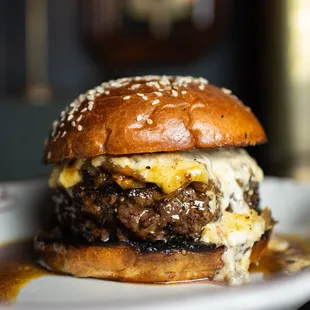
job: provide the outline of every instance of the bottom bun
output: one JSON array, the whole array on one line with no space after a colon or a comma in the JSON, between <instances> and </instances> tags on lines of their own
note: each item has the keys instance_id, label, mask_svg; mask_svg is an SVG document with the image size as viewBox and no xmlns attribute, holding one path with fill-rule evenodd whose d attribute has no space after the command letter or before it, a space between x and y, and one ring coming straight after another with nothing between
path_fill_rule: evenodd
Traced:
<instances>
[{"instance_id":1,"label":"bottom bun","mask_svg":"<svg viewBox=\"0 0 310 310\"><path fill-rule=\"evenodd\" d=\"M185 281L203 279L212 280L217 270L219 270L224 266L221 257L225 250L225 246L213 247L206 247L202 250L188 250L174 249L159 251L143 251L137 246L121 244L100 246L96 245L72 245L57 241L52 242L36 237L34 243L35 249L39 257L39 263L44 267L54 272L72 275L76 277L88 277L129 282L152 283ZM266 233L254 246L252 251L251 262L258 260L267 246L270 233Z\"/></svg>"}]
</instances>

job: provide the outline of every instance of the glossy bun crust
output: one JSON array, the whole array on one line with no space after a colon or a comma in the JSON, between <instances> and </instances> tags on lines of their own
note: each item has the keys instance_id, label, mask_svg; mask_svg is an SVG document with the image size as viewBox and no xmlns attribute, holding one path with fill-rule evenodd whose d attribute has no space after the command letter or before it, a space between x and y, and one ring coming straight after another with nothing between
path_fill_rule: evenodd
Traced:
<instances>
[{"instance_id":1,"label":"glossy bun crust","mask_svg":"<svg viewBox=\"0 0 310 310\"><path fill-rule=\"evenodd\" d=\"M87 277L130 282L153 283L182 281L200 279L205 279L212 280L217 270L219 270L224 266L221 257L225 249L224 246L201 251L191 251L177 250L148 252L144 252L135 247L124 245L105 245L101 246L95 245L83 245L77 246L65 244L59 241L51 242L46 242L35 237L35 249L40 258L39 263L43 266L52 271L59 273L69 274L78 277ZM251 257L251 262L257 261L267 247L270 233L266 232L259 241L254 244Z\"/></svg>"},{"instance_id":2,"label":"glossy bun crust","mask_svg":"<svg viewBox=\"0 0 310 310\"><path fill-rule=\"evenodd\" d=\"M188 77L147 76L146 77L126 78L104 83L76 99L66 110L62 112L59 120L54 122L52 131L46 145L44 158L45 162L59 162L69 158L93 157L102 154L118 155L123 154L162 152L179 151L197 148L240 147L266 142L266 138L263 128L250 109L228 90L219 88L209 84L205 79Z\"/></svg>"}]
</instances>

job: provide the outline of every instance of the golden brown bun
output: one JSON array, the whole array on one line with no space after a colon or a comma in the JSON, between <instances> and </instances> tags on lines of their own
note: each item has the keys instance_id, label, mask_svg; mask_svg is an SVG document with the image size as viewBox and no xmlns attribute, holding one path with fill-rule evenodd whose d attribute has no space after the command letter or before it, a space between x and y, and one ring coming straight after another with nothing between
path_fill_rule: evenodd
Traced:
<instances>
[{"instance_id":1,"label":"golden brown bun","mask_svg":"<svg viewBox=\"0 0 310 310\"><path fill-rule=\"evenodd\" d=\"M251 260L251 263L258 261L262 256L267 249L268 248L268 244L272 231L273 230L269 230L265 232L265 233L261 238L259 241L255 242L253 247L250 260Z\"/></svg>"},{"instance_id":2,"label":"golden brown bun","mask_svg":"<svg viewBox=\"0 0 310 310\"><path fill-rule=\"evenodd\" d=\"M189 251L173 250L169 254L163 251L153 252L142 252L135 248L124 245L98 246L80 246L66 245L60 242L46 243L35 238L35 249L39 256L39 261L41 265L55 272L59 273L70 274L77 277L89 277L112 280L131 282L153 283L183 281L187 280L204 279L212 280L216 271L223 267L223 263L221 257L225 249L223 246L205 251ZM265 234L254 246L251 257L251 261L257 260L267 245L270 234Z\"/></svg>"},{"instance_id":3,"label":"golden brown bun","mask_svg":"<svg viewBox=\"0 0 310 310\"><path fill-rule=\"evenodd\" d=\"M44 158L46 162L58 162L70 158L92 157L102 154L118 155L123 154L162 152L187 150L197 148L240 147L266 142L266 138L263 128L248 107L244 106L238 98L233 95L226 89L221 89L209 84L202 78L196 79L189 77L160 77L148 76L146 77L126 78L108 82L81 96L62 113L59 122L54 123L52 133L47 142Z\"/></svg>"}]
</instances>

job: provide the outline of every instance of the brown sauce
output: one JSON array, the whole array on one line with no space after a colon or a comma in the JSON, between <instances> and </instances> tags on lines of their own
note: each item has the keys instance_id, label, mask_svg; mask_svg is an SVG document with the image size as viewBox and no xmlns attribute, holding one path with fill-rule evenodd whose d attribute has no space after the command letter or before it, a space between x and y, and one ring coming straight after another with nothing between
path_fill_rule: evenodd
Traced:
<instances>
[{"instance_id":1,"label":"brown sauce","mask_svg":"<svg viewBox=\"0 0 310 310\"><path fill-rule=\"evenodd\" d=\"M251 265L250 270L251 273L262 273L266 279L267 278L276 274L293 274L299 271L310 267L310 240L304 239L297 235L276 235L278 236L273 236L268 246L268 248L258 262Z\"/></svg>"},{"instance_id":2,"label":"brown sauce","mask_svg":"<svg viewBox=\"0 0 310 310\"><path fill-rule=\"evenodd\" d=\"M36 264L32 248L32 241L23 241L8 244L0 247L0 303L10 303L14 301L18 294L21 288L32 280L45 275L50 275L54 274L47 271ZM309 266L310 266L310 240L306 240L298 236L289 235L277 236L273 238L264 254L261 258L258 263L250 265L250 273L262 273L267 278L278 273L292 274ZM210 280L200 280L199 283L210 283ZM184 283L188 283L186 280Z\"/></svg>"},{"instance_id":3,"label":"brown sauce","mask_svg":"<svg viewBox=\"0 0 310 310\"><path fill-rule=\"evenodd\" d=\"M35 263L35 259L32 248L32 241L23 241L19 242L14 242L0 247L0 303L10 303L14 301L18 294L21 288L32 280L41 276L45 275L49 273Z\"/></svg>"}]
</instances>

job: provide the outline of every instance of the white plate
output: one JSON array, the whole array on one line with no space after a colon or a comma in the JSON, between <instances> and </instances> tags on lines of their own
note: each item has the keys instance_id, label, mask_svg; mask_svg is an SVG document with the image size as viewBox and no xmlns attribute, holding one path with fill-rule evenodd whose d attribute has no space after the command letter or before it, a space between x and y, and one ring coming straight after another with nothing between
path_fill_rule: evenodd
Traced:
<instances>
[{"instance_id":1,"label":"white plate","mask_svg":"<svg viewBox=\"0 0 310 310\"><path fill-rule=\"evenodd\" d=\"M256 279L250 284L239 287L222 287L210 284L150 285L140 285L103 281L91 279L79 279L63 276L45 276L32 281L21 290L14 304L9 309L80 309L166 309L170 308L183 309L208 309L296 309L310 299L310 271L305 271L294 276L287 277L283 276L270 280ZM4 242L29 237L38 229L40 214L46 214L48 207L46 200L48 193L44 179L24 182L0 184L0 242ZM289 180L267 178L261 186L262 206L271 206L275 220L280 220L275 231L289 233L298 233L310 236L310 184L299 184Z\"/></svg>"}]
</instances>

